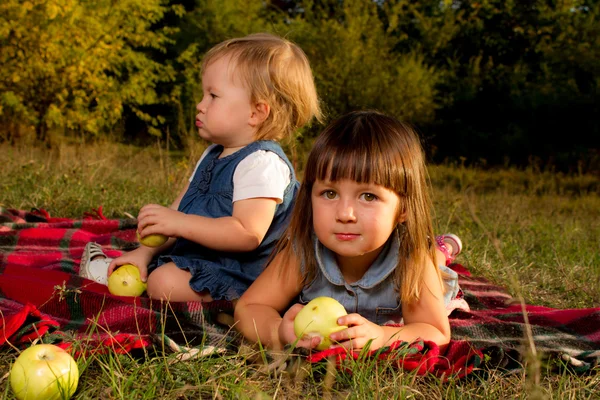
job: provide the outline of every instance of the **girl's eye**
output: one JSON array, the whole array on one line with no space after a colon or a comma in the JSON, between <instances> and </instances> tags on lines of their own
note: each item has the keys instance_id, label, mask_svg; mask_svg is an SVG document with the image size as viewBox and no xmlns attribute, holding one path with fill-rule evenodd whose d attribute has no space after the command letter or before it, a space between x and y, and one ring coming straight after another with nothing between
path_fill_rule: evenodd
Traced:
<instances>
[{"instance_id":1,"label":"girl's eye","mask_svg":"<svg viewBox=\"0 0 600 400\"><path fill-rule=\"evenodd\" d=\"M362 195L365 201L370 202L371 202L377 199L377 196L371 193L365 193Z\"/></svg>"},{"instance_id":2,"label":"girl's eye","mask_svg":"<svg viewBox=\"0 0 600 400\"><path fill-rule=\"evenodd\" d=\"M331 190L325 190L322 195L326 198L331 200L336 198L337 195L335 191Z\"/></svg>"},{"instance_id":3,"label":"girl's eye","mask_svg":"<svg viewBox=\"0 0 600 400\"><path fill-rule=\"evenodd\" d=\"M211 98L215 99L213 98L217 98L217 97L214 93L209 93L210 97L211 95Z\"/></svg>"}]
</instances>

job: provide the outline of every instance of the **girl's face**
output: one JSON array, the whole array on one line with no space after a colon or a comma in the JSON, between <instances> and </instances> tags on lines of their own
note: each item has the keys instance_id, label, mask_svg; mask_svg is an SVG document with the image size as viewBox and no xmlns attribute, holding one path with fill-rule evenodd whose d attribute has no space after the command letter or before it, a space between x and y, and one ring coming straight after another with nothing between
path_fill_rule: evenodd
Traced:
<instances>
[{"instance_id":1,"label":"girl's face","mask_svg":"<svg viewBox=\"0 0 600 400\"><path fill-rule=\"evenodd\" d=\"M371 183L358 183L352 180L345 179L334 182L317 180L313 186L311 196L313 216L313 224L316 235L321 243L336 254L338 263L342 270L345 265L360 265L361 259L369 265L362 265L367 268L375 259L399 222L398 212L400 208L400 197L393 191L382 186Z\"/></svg>"},{"instance_id":2,"label":"girl's face","mask_svg":"<svg viewBox=\"0 0 600 400\"><path fill-rule=\"evenodd\" d=\"M235 82L231 73L233 67L229 57L221 57L207 66L203 74L203 99L197 106L198 113L196 117L196 125L202 138L209 141L222 145L227 148L243 147L254 140L255 129L250 124L250 119L253 111L250 100L250 92L239 82Z\"/></svg>"}]
</instances>

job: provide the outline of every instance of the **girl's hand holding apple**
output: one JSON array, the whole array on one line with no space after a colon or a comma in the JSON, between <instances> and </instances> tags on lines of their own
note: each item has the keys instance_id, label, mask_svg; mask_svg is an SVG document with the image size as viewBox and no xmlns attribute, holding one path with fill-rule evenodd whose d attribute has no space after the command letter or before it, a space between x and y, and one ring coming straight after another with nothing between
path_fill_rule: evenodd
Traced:
<instances>
[{"instance_id":1,"label":"girl's hand holding apple","mask_svg":"<svg viewBox=\"0 0 600 400\"><path fill-rule=\"evenodd\" d=\"M347 325L348 328L331 334L332 341L337 342L339 346L351 350L356 350L364 348L371 340L371 345L374 349L379 348L386 344L382 342L386 336L383 327L372 322L358 314L354 313L340 318L340 323Z\"/></svg>"},{"instance_id":2,"label":"girl's hand holding apple","mask_svg":"<svg viewBox=\"0 0 600 400\"><path fill-rule=\"evenodd\" d=\"M108 276L110 277L115 270L120 266L128 264L132 264L138 268L140 273L140 278L142 282L146 282L148 273L147 271L148 265L151 261L153 256L153 249L141 246L130 252L125 253L119 257L111 261L108 270Z\"/></svg>"},{"instance_id":3,"label":"girl's hand holding apple","mask_svg":"<svg viewBox=\"0 0 600 400\"><path fill-rule=\"evenodd\" d=\"M320 342L320 338L316 337L306 338L296 337L294 326L297 314L305 307L300 304L295 304L285 313L281 322L279 329L279 338L281 343L288 344L295 344L295 347L309 348L310 349L315 348Z\"/></svg>"},{"instance_id":4,"label":"girl's hand holding apple","mask_svg":"<svg viewBox=\"0 0 600 400\"><path fill-rule=\"evenodd\" d=\"M121 296L136 297L141 295L147 290L147 284L141 280L139 268L131 264L125 264L116 269L108 278L108 288L110 293L114 295Z\"/></svg>"},{"instance_id":5,"label":"girl's hand holding apple","mask_svg":"<svg viewBox=\"0 0 600 400\"><path fill-rule=\"evenodd\" d=\"M348 315L343 305L331 297L321 296L310 301L294 315L294 333L297 338L303 339L302 342L309 342L311 348L316 346L316 350L324 350L328 348L332 345L333 333L339 331L346 330L347 326L338 324L339 318Z\"/></svg>"},{"instance_id":6,"label":"girl's hand holding apple","mask_svg":"<svg viewBox=\"0 0 600 400\"><path fill-rule=\"evenodd\" d=\"M181 237L179 230L181 227L186 225L186 214L167 207L155 204L148 204L141 208L140 212L138 215L138 234L144 241L148 236L155 235L162 235L168 237Z\"/></svg>"}]
</instances>

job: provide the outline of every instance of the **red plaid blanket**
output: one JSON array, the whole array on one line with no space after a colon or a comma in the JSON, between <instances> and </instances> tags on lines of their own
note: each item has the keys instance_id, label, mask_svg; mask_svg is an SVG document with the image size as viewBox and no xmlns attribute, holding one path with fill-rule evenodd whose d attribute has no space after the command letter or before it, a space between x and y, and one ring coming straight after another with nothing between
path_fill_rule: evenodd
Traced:
<instances>
[{"instance_id":1,"label":"red plaid blanket","mask_svg":"<svg viewBox=\"0 0 600 400\"><path fill-rule=\"evenodd\" d=\"M33 338L60 342L60 346L67 347L72 343L86 343L86 348L96 351L111 351L126 352L150 346L155 340L163 340L165 334L182 342L226 346L231 340L228 327L216 323L215 319L219 312L233 313L231 303L218 301L206 305L198 302L161 304L144 297L132 298L111 295L106 286L78 277L79 267L85 244L92 241L102 244L107 255L114 257L137 246L135 231L137 224L135 219L109 220L103 217L101 208L79 220L50 217L43 209L29 212L0 208L0 345L9 342L14 345L27 345Z\"/></svg>"},{"instance_id":2,"label":"red plaid blanket","mask_svg":"<svg viewBox=\"0 0 600 400\"><path fill-rule=\"evenodd\" d=\"M212 345L233 349L240 340L228 327L217 322L217 313L232 312L229 302L199 303L172 303L167 306L142 298L126 298L111 295L105 286L78 277L79 264L85 243L94 241L102 245L109 256L116 256L137 246L135 235L136 219L110 220L103 217L101 209L85 215L83 219L52 218L43 210L28 212L0 208L0 345L26 346L34 338L68 347L73 343L85 343L85 350L129 352L141 348L149 348L157 341L179 349L175 342L206 348ZM397 360L400 367L420 373L452 374L465 375L484 364L509 369L521 367L527 329L523 312L527 314L536 351L578 371L587 371L600 363L600 308L563 310L536 306L515 304L503 288L491 284L484 279L470 276L469 272L459 265L453 265L460 277L460 283L472 311L454 311L451 315L452 341L443 355L433 342L420 341L410 344L397 342L365 356ZM339 362L348 357L358 358L366 355L327 350L307 356L310 361L315 362L334 355Z\"/></svg>"},{"instance_id":3,"label":"red plaid blanket","mask_svg":"<svg viewBox=\"0 0 600 400\"><path fill-rule=\"evenodd\" d=\"M580 309L558 309L517 303L502 287L494 285L482 278L474 277L461 265L455 264L450 267L459 273L459 282L465 298L470 307L471 311L454 310L449 318L452 330L452 339L444 354L440 354L438 346L433 342L419 341L411 344L396 342L390 346L370 352L366 355L358 353L348 353L340 349L326 350L309 356L310 361L317 362L334 355L340 364L346 358L372 357L397 359L399 364L411 370L418 369L419 373L431 372L441 375L455 374L462 376L485 364L498 369L513 370L522 368L525 356L533 344L538 355L553 365L556 370L564 366L576 372L585 372L600 364L600 308Z\"/></svg>"}]
</instances>

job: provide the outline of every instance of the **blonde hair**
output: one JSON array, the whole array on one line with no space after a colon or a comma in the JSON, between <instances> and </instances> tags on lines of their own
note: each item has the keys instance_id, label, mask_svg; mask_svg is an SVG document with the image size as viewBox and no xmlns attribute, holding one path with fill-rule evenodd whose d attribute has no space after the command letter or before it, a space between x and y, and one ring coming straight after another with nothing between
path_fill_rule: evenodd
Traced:
<instances>
[{"instance_id":1,"label":"blonde hair","mask_svg":"<svg viewBox=\"0 0 600 400\"><path fill-rule=\"evenodd\" d=\"M285 138L291 138L296 130L311 121L313 117L321 122L321 111L313 76L308 59L302 49L290 41L271 34L259 33L240 38L235 38L220 43L208 51L203 58L202 70L221 57L230 57L234 65L231 72L249 90L252 104L264 100L270 107L269 116L258 128L255 140L279 140Z\"/></svg>"},{"instance_id":2,"label":"blonde hair","mask_svg":"<svg viewBox=\"0 0 600 400\"><path fill-rule=\"evenodd\" d=\"M400 198L400 209L396 218L402 214L405 220L396 227L400 237L399 257L394 279L403 303L409 304L419 298L423 283L423 267L430 259L435 261L435 249L433 245L433 227L430 213L432 208L429 182L422 147L416 134L409 126L393 118L374 111L360 111L347 114L330 124L316 139L308 158L302 184L298 194L288 230L278 244L277 250L283 252L284 262L280 265L287 266L287 259L293 251L302 265L303 284L310 283L314 278L318 268L312 240L313 231L311 193L315 180L326 180L335 181L343 179L378 184L396 192Z\"/></svg>"}]
</instances>

